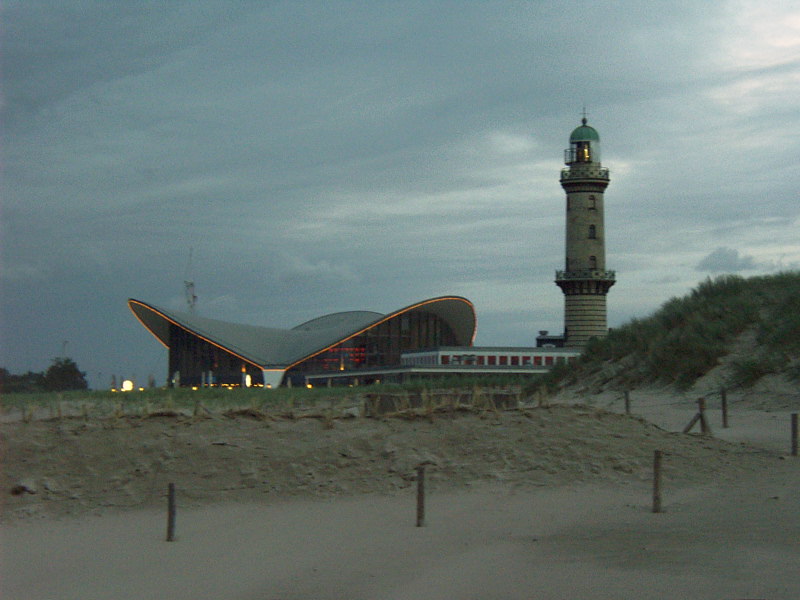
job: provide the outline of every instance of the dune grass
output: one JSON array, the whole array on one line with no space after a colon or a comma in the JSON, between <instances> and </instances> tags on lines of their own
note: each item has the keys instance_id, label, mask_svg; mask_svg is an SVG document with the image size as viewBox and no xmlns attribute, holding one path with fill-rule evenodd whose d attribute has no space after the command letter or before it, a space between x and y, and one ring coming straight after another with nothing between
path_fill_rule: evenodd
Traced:
<instances>
[{"instance_id":1,"label":"dune grass","mask_svg":"<svg viewBox=\"0 0 800 600\"><path fill-rule=\"evenodd\" d=\"M621 387L649 383L669 383L685 389L719 363L720 359L729 353L732 345L741 334L752 328L756 341L749 354L731 363L730 385L750 385L767 373L784 373L800 379L800 272L784 272L773 275L745 278L733 275L726 275L704 281L684 297L670 299L650 317L634 320L609 332L606 338L592 340L576 365L569 369L555 369L534 386L553 387L592 375L606 375Z\"/></svg>"},{"instance_id":2,"label":"dune grass","mask_svg":"<svg viewBox=\"0 0 800 600\"><path fill-rule=\"evenodd\" d=\"M506 374L488 378L451 378L415 381L404 384L388 384L352 387L279 388L274 390L233 388L203 388L195 390L187 388L155 388L128 392L96 391L44 392L4 394L0 403L0 411L7 413L18 412L25 421L34 415L56 417L68 414L72 416L111 417L123 415L143 415L161 412L180 412L184 414L196 414L208 411L221 414L230 411L280 412L288 414L300 410L358 405L364 394L390 394L429 393L435 390L518 389L530 379Z\"/></svg>"}]
</instances>

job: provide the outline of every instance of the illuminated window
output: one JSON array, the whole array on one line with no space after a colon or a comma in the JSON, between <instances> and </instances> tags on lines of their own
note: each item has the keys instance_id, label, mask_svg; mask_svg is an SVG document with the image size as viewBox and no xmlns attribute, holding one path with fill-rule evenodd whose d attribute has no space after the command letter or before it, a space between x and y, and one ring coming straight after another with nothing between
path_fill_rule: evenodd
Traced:
<instances>
[{"instance_id":1,"label":"illuminated window","mask_svg":"<svg viewBox=\"0 0 800 600\"><path fill-rule=\"evenodd\" d=\"M596 239L596 227L595 225L591 225L589 226L588 235L588 239Z\"/></svg>"},{"instance_id":2,"label":"illuminated window","mask_svg":"<svg viewBox=\"0 0 800 600\"><path fill-rule=\"evenodd\" d=\"M590 143L588 142L577 142L576 147L576 162L590 162L591 158Z\"/></svg>"}]
</instances>

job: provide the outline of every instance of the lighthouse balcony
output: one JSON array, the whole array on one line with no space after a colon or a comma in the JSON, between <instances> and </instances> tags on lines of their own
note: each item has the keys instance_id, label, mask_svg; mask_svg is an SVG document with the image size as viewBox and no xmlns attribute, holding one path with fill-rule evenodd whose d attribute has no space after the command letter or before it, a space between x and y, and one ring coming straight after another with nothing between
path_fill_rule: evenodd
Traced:
<instances>
[{"instance_id":1,"label":"lighthouse balcony","mask_svg":"<svg viewBox=\"0 0 800 600\"><path fill-rule=\"evenodd\" d=\"M592 166L578 163L561 170L561 181L572 181L584 179L594 179L609 180L609 169L597 166Z\"/></svg>"},{"instance_id":2,"label":"lighthouse balcony","mask_svg":"<svg viewBox=\"0 0 800 600\"><path fill-rule=\"evenodd\" d=\"M556 271L556 282L563 281L587 280L608 281L615 282L615 271L611 270L602 270L582 269L584 270L562 271Z\"/></svg>"}]
</instances>

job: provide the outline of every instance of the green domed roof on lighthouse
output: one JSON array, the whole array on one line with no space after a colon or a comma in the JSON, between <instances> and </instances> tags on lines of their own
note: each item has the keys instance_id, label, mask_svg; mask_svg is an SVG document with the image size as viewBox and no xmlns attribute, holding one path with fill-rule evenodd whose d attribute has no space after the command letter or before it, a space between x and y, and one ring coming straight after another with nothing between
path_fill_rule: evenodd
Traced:
<instances>
[{"instance_id":1,"label":"green domed roof on lighthouse","mask_svg":"<svg viewBox=\"0 0 800 600\"><path fill-rule=\"evenodd\" d=\"M570 142L593 141L599 142L599 134L595 129L587 124L587 118L582 118L582 125L573 130L570 136Z\"/></svg>"}]
</instances>

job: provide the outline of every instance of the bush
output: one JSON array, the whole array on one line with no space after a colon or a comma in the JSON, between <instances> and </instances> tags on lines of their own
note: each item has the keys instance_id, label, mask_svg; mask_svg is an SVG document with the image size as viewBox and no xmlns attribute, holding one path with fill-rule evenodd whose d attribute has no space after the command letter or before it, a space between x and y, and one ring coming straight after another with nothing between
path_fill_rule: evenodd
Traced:
<instances>
[{"instance_id":1,"label":"bush","mask_svg":"<svg viewBox=\"0 0 800 600\"><path fill-rule=\"evenodd\" d=\"M85 378L85 372L81 372L74 361L68 358L56 358L48 369L44 375L44 386L46 391L58 391L81 390L88 389L88 384Z\"/></svg>"},{"instance_id":2,"label":"bush","mask_svg":"<svg viewBox=\"0 0 800 600\"><path fill-rule=\"evenodd\" d=\"M772 355L735 361L731 365L730 383L734 385L747 387L751 386L765 375L780 372L787 363L778 356Z\"/></svg>"},{"instance_id":3,"label":"bush","mask_svg":"<svg viewBox=\"0 0 800 600\"><path fill-rule=\"evenodd\" d=\"M21 375L14 375L4 368L0 368L0 390L3 394L22 393L30 393L39 392L44 390L44 377L43 373L35 373L30 371Z\"/></svg>"}]
</instances>

